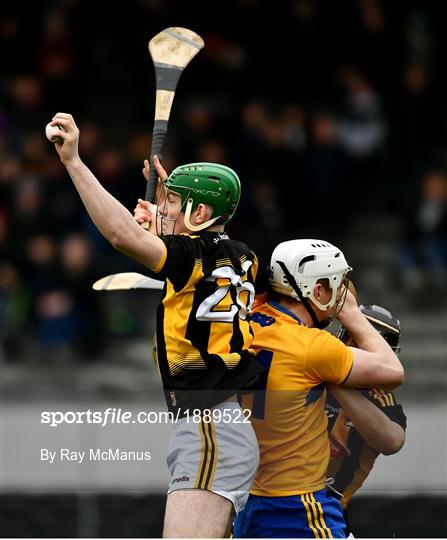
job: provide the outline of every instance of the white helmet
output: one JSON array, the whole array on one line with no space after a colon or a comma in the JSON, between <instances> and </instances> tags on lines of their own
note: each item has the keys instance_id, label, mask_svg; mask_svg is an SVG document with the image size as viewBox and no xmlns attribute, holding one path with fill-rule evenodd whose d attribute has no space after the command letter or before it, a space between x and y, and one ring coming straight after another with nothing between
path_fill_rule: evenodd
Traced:
<instances>
[{"instance_id":1,"label":"white helmet","mask_svg":"<svg viewBox=\"0 0 447 540\"><path fill-rule=\"evenodd\" d=\"M301 301L307 298L319 308L324 311L330 309L335 305L338 289L347 273L352 270L341 251L333 245L323 240L301 239L281 242L274 250L271 258L270 271L270 284L273 290L279 293L293 297ZM328 279L333 294L328 304L323 305L315 298L313 290L319 279Z\"/></svg>"}]
</instances>

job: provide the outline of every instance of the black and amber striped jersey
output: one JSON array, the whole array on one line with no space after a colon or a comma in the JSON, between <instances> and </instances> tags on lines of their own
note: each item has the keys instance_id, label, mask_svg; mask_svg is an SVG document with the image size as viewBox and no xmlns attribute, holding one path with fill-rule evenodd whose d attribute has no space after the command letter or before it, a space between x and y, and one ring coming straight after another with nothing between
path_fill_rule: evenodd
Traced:
<instances>
[{"instance_id":1,"label":"black and amber striped jersey","mask_svg":"<svg viewBox=\"0 0 447 540\"><path fill-rule=\"evenodd\" d=\"M345 508L354 493L360 488L368 476L379 453L368 444L352 423L331 393L327 392L325 408L328 419L328 431L330 446L330 459L327 472L327 484L329 488L328 492L339 498ZM358 390L371 402L381 410L394 422L406 430L406 418L401 405L397 404L393 393L388 391L374 389L368 390Z\"/></svg>"},{"instance_id":2,"label":"black and amber striped jersey","mask_svg":"<svg viewBox=\"0 0 447 540\"><path fill-rule=\"evenodd\" d=\"M243 243L229 239L225 233L202 231L194 235L182 234L161 237L166 247L166 252L155 271L166 279L162 300L157 312L157 360L169 410L180 416L186 414L188 409L211 407L221 402L238 391L248 388L256 381L261 370L251 347L253 337L247 317L251 310L255 294L254 284L258 270L257 256Z\"/></svg>"}]
</instances>

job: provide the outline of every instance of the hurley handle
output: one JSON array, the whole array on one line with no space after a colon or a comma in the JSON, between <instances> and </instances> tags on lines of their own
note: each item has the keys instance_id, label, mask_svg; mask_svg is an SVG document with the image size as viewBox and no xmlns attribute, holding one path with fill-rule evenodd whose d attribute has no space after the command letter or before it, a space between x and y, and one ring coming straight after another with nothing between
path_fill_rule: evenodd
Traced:
<instances>
[{"instance_id":1,"label":"hurley handle","mask_svg":"<svg viewBox=\"0 0 447 540\"><path fill-rule=\"evenodd\" d=\"M159 120L155 120L152 139L152 146L150 160L150 174L146 189L145 200L155 204L155 197L158 180L158 175L153 162L153 155L157 155L161 160L163 147L167 132L167 121Z\"/></svg>"}]
</instances>

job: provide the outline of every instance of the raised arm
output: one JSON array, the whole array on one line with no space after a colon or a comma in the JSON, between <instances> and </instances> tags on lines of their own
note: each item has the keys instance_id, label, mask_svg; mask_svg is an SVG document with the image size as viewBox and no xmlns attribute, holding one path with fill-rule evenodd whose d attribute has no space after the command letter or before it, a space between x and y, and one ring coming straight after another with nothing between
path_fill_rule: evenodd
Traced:
<instances>
[{"instance_id":1,"label":"raised arm","mask_svg":"<svg viewBox=\"0 0 447 540\"><path fill-rule=\"evenodd\" d=\"M352 369L345 383L347 386L372 388L371 387L392 389L403 383L404 377L404 370L399 359L385 340L373 327L364 316L359 309L352 293L348 291L345 303L337 318L345 328L358 346L358 348L351 347L354 359Z\"/></svg>"},{"instance_id":2,"label":"raised arm","mask_svg":"<svg viewBox=\"0 0 447 540\"><path fill-rule=\"evenodd\" d=\"M386 455L390 455L398 452L404 444L405 438L405 431L400 425L389 418L382 410L369 400L357 390L339 387L331 385L329 390L343 409L347 416L353 423L355 427L369 445L378 452Z\"/></svg>"},{"instance_id":3,"label":"raised arm","mask_svg":"<svg viewBox=\"0 0 447 540\"><path fill-rule=\"evenodd\" d=\"M60 133L61 142L55 144L56 149L76 188L88 213L100 232L116 249L140 262L153 270L157 270L165 256L166 250L164 243L154 234L145 230L137 224L130 212L103 187L81 159L78 152L79 131L71 114L57 113L52 120L51 125L59 125L64 129Z\"/></svg>"}]
</instances>

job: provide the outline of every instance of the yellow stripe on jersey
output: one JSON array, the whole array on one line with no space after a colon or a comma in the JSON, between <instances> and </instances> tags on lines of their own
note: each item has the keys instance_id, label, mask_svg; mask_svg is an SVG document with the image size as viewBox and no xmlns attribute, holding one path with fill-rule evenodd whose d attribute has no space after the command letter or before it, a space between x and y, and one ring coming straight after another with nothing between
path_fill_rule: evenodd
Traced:
<instances>
[{"instance_id":1,"label":"yellow stripe on jersey","mask_svg":"<svg viewBox=\"0 0 447 540\"><path fill-rule=\"evenodd\" d=\"M191 312L194 298L194 294L177 294L171 281L167 278L166 283L166 294L163 300L165 311L163 321L163 325L166 347L169 370L178 373L178 359L181 358L188 360L190 353L193 359L199 357L197 349L192 346L190 341L185 338L189 316ZM196 261L193 271L183 290L186 290L203 277L203 274L201 261Z\"/></svg>"},{"instance_id":2,"label":"yellow stripe on jersey","mask_svg":"<svg viewBox=\"0 0 447 540\"><path fill-rule=\"evenodd\" d=\"M201 483L203 478L204 470L208 457L208 441L205 435L205 432L203 428L202 421L197 426L200 439L201 443L201 449L198 467L196 476L195 487L196 489L200 488Z\"/></svg>"},{"instance_id":3,"label":"yellow stripe on jersey","mask_svg":"<svg viewBox=\"0 0 447 540\"><path fill-rule=\"evenodd\" d=\"M384 395L376 394L374 396L381 405L382 407L386 407L387 405L386 399Z\"/></svg>"},{"instance_id":4,"label":"yellow stripe on jersey","mask_svg":"<svg viewBox=\"0 0 447 540\"><path fill-rule=\"evenodd\" d=\"M361 450L358 460L358 467L354 474L352 479L343 491L344 499L340 501L345 509L354 493L361 487L373 468L376 459L378 454L374 449L365 444Z\"/></svg>"},{"instance_id":5,"label":"yellow stripe on jersey","mask_svg":"<svg viewBox=\"0 0 447 540\"><path fill-rule=\"evenodd\" d=\"M163 241L162 243L163 245L163 252L162 256L155 269L152 270L156 273L159 273L163 268L165 264L167 257L167 250L166 246Z\"/></svg>"},{"instance_id":6,"label":"yellow stripe on jersey","mask_svg":"<svg viewBox=\"0 0 447 540\"><path fill-rule=\"evenodd\" d=\"M311 529L313 533L315 538L322 538L322 537L314 522L314 516L312 510L311 512L310 504L308 501L306 495L308 494L304 494L300 496L300 497L307 514L308 524Z\"/></svg>"},{"instance_id":7,"label":"yellow stripe on jersey","mask_svg":"<svg viewBox=\"0 0 447 540\"><path fill-rule=\"evenodd\" d=\"M393 404L392 395L388 393L385 393L384 396L386 402L388 406L392 406Z\"/></svg>"},{"instance_id":8,"label":"yellow stripe on jersey","mask_svg":"<svg viewBox=\"0 0 447 540\"><path fill-rule=\"evenodd\" d=\"M230 259L228 258L223 258L221 259L217 259L216 262L216 267L228 266L232 266L232 263Z\"/></svg>"},{"instance_id":9,"label":"yellow stripe on jersey","mask_svg":"<svg viewBox=\"0 0 447 540\"><path fill-rule=\"evenodd\" d=\"M314 494L310 492L310 497L313 503L315 504L319 518L319 523L320 523L327 538L333 538L330 528L328 528L325 522L324 517L324 512L321 503L316 500Z\"/></svg>"},{"instance_id":10,"label":"yellow stripe on jersey","mask_svg":"<svg viewBox=\"0 0 447 540\"><path fill-rule=\"evenodd\" d=\"M319 520L318 511L311 497L311 493L307 493L306 498L310 507L314 522L319 532L320 536L320 538L326 538L326 535L324 529L323 529Z\"/></svg>"},{"instance_id":11,"label":"yellow stripe on jersey","mask_svg":"<svg viewBox=\"0 0 447 540\"><path fill-rule=\"evenodd\" d=\"M222 322L214 321L210 326L210 332L208 344L208 349L211 351L219 351L221 356L221 354L230 353L230 340L231 336L228 335L228 322ZM229 289L224 298L220 301L218 305L213 308L212 312L230 312L233 304L230 291ZM230 281L224 278L220 278L216 280L218 287L228 287Z\"/></svg>"},{"instance_id":12,"label":"yellow stripe on jersey","mask_svg":"<svg viewBox=\"0 0 447 540\"><path fill-rule=\"evenodd\" d=\"M210 436L211 441L214 446L214 455L212 460L210 463L207 475L208 477L206 485L206 490L210 490L212 486L218 462L218 451L217 438L214 423L212 419L208 423L209 430Z\"/></svg>"},{"instance_id":13,"label":"yellow stripe on jersey","mask_svg":"<svg viewBox=\"0 0 447 540\"><path fill-rule=\"evenodd\" d=\"M202 418L201 422L198 425L199 434L201 439L201 453L195 485L196 489L210 490L214 477L217 465L217 439L213 422L212 421L206 421Z\"/></svg>"}]
</instances>

